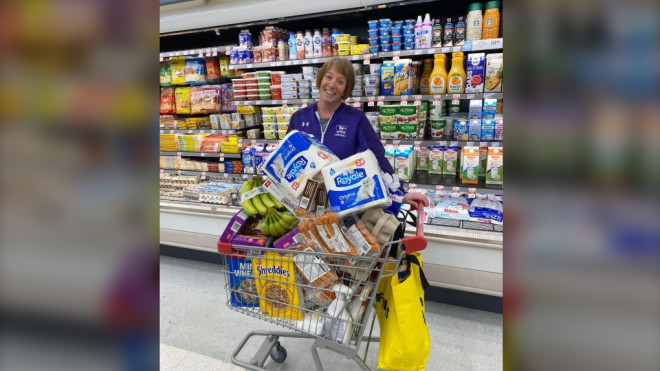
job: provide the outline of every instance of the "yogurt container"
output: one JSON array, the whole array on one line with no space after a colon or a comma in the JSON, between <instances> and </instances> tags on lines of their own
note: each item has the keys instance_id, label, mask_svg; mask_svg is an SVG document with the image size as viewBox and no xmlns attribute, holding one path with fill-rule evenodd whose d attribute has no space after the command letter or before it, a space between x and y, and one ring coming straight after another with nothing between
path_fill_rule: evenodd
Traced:
<instances>
[{"instance_id":1,"label":"yogurt container","mask_svg":"<svg viewBox=\"0 0 660 371\"><path fill-rule=\"evenodd\" d=\"M249 129L251 130L247 130L246 133L248 139L258 139L260 135L261 130L259 129Z\"/></svg>"},{"instance_id":2,"label":"yogurt container","mask_svg":"<svg viewBox=\"0 0 660 371\"><path fill-rule=\"evenodd\" d=\"M403 26L404 22L400 20L397 20L393 22L392 25L393 28L399 28Z\"/></svg>"},{"instance_id":3,"label":"yogurt container","mask_svg":"<svg viewBox=\"0 0 660 371\"><path fill-rule=\"evenodd\" d=\"M404 21L404 26L409 26L414 27L415 23L416 23L415 19L408 19Z\"/></svg>"},{"instance_id":4,"label":"yogurt container","mask_svg":"<svg viewBox=\"0 0 660 371\"><path fill-rule=\"evenodd\" d=\"M239 59L238 56L238 48L232 48L230 52L230 64L238 64Z\"/></svg>"},{"instance_id":5,"label":"yogurt container","mask_svg":"<svg viewBox=\"0 0 660 371\"><path fill-rule=\"evenodd\" d=\"M338 55L341 56L347 56L351 55L351 53L350 49L348 50L338 50Z\"/></svg>"},{"instance_id":6,"label":"yogurt container","mask_svg":"<svg viewBox=\"0 0 660 371\"><path fill-rule=\"evenodd\" d=\"M391 37L389 36L381 36L380 39L380 43L382 47L385 44L391 44Z\"/></svg>"},{"instance_id":7,"label":"yogurt container","mask_svg":"<svg viewBox=\"0 0 660 371\"><path fill-rule=\"evenodd\" d=\"M268 130L277 130L277 124L273 123L265 123L264 121L263 126L265 131Z\"/></svg>"},{"instance_id":8,"label":"yogurt container","mask_svg":"<svg viewBox=\"0 0 660 371\"><path fill-rule=\"evenodd\" d=\"M402 34L402 28L400 27L393 27L391 30L391 35L394 36L401 36Z\"/></svg>"},{"instance_id":9,"label":"yogurt container","mask_svg":"<svg viewBox=\"0 0 660 371\"><path fill-rule=\"evenodd\" d=\"M288 123L290 119L291 115L289 114L277 114L276 117L276 122L279 123Z\"/></svg>"},{"instance_id":10,"label":"yogurt container","mask_svg":"<svg viewBox=\"0 0 660 371\"><path fill-rule=\"evenodd\" d=\"M350 39L351 35L349 34L338 34L337 36L336 34L336 39L337 43L346 42L350 44Z\"/></svg>"},{"instance_id":11,"label":"yogurt container","mask_svg":"<svg viewBox=\"0 0 660 371\"><path fill-rule=\"evenodd\" d=\"M380 75L381 68L382 64L380 63L371 63L368 68L369 68L369 73L371 74L375 74Z\"/></svg>"},{"instance_id":12,"label":"yogurt container","mask_svg":"<svg viewBox=\"0 0 660 371\"><path fill-rule=\"evenodd\" d=\"M369 45L372 46L379 46L380 42L380 40L378 36L374 36L376 37L370 37L369 40Z\"/></svg>"},{"instance_id":13,"label":"yogurt container","mask_svg":"<svg viewBox=\"0 0 660 371\"><path fill-rule=\"evenodd\" d=\"M394 36L393 34L392 39L392 43L402 43L403 39L403 37L399 35L400 36Z\"/></svg>"},{"instance_id":14,"label":"yogurt container","mask_svg":"<svg viewBox=\"0 0 660 371\"><path fill-rule=\"evenodd\" d=\"M351 44L350 41L346 42L339 42L339 41L337 42L339 50L348 50L350 53L351 48Z\"/></svg>"},{"instance_id":15,"label":"yogurt container","mask_svg":"<svg viewBox=\"0 0 660 371\"><path fill-rule=\"evenodd\" d=\"M400 43L393 43L391 46L391 50L394 51L398 51L402 50L401 47L402 49L402 44Z\"/></svg>"},{"instance_id":16,"label":"yogurt container","mask_svg":"<svg viewBox=\"0 0 660 371\"><path fill-rule=\"evenodd\" d=\"M391 19L387 18L384 18L379 20L379 26L382 28L387 27L391 27L392 25Z\"/></svg>"},{"instance_id":17,"label":"yogurt container","mask_svg":"<svg viewBox=\"0 0 660 371\"><path fill-rule=\"evenodd\" d=\"M274 115L274 111L273 107L261 107L262 115Z\"/></svg>"},{"instance_id":18,"label":"yogurt container","mask_svg":"<svg viewBox=\"0 0 660 371\"><path fill-rule=\"evenodd\" d=\"M246 100L259 100L259 94L247 94L246 96Z\"/></svg>"},{"instance_id":19,"label":"yogurt container","mask_svg":"<svg viewBox=\"0 0 660 371\"><path fill-rule=\"evenodd\" d=\"M380 49L379 45L374 45L376 46L370 46L370 53L377 53L381 50Z\"/></svg>"},{"instance_id":20,"label":"yogurt container","mask_svg":"<svg viewBox=\"0 0 660 371\"><path fill-rule=\"evenodd\" d=\"M374 74L367 74L369 75L364 75L363 78L364 85L367 86L379 85L380 81L380 75Z\"/></svg>"},{"instance_id":21,"label":"yogurt container","mask_svg":"<svg viewBox=\"0 0 660 371\"><path fill-rule=\"evenodd\" d=\"M276 130L264 130L264 138L267 139L277 139L277 137Z\"/></svg>"},{"instance_id":22,"label":"yogurt container","mask_svg":"<svg viewBox=\"0 0 660 371\"><path fill-rule=\"evenodd\" d=\"M391 44L381 44L381 51L383 52L387 52L391 51Z\"/></svg>"},{"instance_id":23,"label":"yogurt container","mask_svg":"<svg viewBox=\"0 0 660 371\"><path fill-rule=\"evenodd\" d=\"M403 42L408 44L413 43L415 42L414 37L414 35L404 35L402 40Z\"/></svg>"},{"instance_id":24,"label":"yogurt container","mask_svg":"<svg viewBox=\"0 0 660 371\"><path fill-rule=\"evenodd\" d=\"M380 29L379 36L383 37L384 36L390 36L391 34L391 28L387 27L383 27L381 28Z\"/></svg>"},{"instance_id":25,"label":"yogurt container","mask_svg":"<svg viewBox=\"0 0 660 371\"><path fill-rule=\"evenodd\" d=\"M280 85L281 83L281 78L283 74L283 72L281 71L276 71L278 72L272 71L270 77L272 85Z\"/></svg>"},{"instance_id":26,"label":"yogurt container","mask_svg":"<svg viewBox=\"0 0 660 371\"><path fill-rule=\"evenodd\" d=\"M380 92L379 90L379 86L369 86L365 87L365 95L368 96L378 96Z\"/></svg>"},{"instance_id":27,"label":"yogurt container","mask_svg":"<svg viewBox=\"0 0 660 371\"><path fill-rule=\"evenodd\" d=\"M377 29L369 29L368 31L369 37L375 37L379 36L379 29L375 28Z\"/></svg>"},{"instance_id":28,"label":"yogurt container","mask_svg":"<svg viewBox=\"0 0 660 371\"><path fill-rule=\"evenodd\" d=\"M379 21L377 20L370 20L368 21L369 29L377 29L379 26Z\"/></svg>"},{"instance_id":29,"label":"yogurt container","mask_svg":"<svg viewBox=\"0 0 660 371\"><path fill-rule=\"evenodd\" d=\"M405 36L410 35L414 36L414 27L412 26L404 26L402 27L403 35Z\"/></svg>"},{"instance_id":30,"label":"yogurt container","mask_svg":"<svg viewBox=\"0 0 660 371\"><path fill-rule=\"evenodd\" d=\"M414 43L405 43L403 44L404 50L414 50L415 45L414 44Z\"/></svg>"},{"instance_id":31,"label":"yogurt container","mask_svg":"<svg viewBox=\"0 0 660 371\"><path fill-rule=\"evenodd\" d=\"M279 100L282 99L282 94L281 85L276 85L278 86L273 85L270 89L271 99L275 100Z\"/></svg>"}]
</instances>

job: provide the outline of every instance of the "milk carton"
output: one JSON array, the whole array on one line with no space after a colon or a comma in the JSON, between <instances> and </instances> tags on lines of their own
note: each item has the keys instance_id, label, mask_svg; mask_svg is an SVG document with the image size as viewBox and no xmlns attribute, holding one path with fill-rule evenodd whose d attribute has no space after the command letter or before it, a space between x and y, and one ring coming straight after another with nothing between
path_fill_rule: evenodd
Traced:
<instances>
[{"instance_id":1,"label":"milk carton","mask_svg":"<svg viewBox=\"0 0 660 371\"><path fill-rule=\"evenodd\" d=\"M484 88L485 58L485 53L472 53L467 55L466 82L465 93L482 93Z\"/></svg>"},{"instance_id":2,"label":"milk carton","mask_svg":"<svg viewBox=\"0 0 660 371\"><path fill-rule=\"evenodd\" d=\"M503 147L488 147L488 153L486 169L486 184L502 184L503 180Z\"/></svg>"},{"instance_id":3,"label":"milk carton","mask_svg":"<svg viewBox=\"0 0 660 371\"><path fill-rule=\"evenodd\" d=\"M462 180L462 184L478 184L479 168L480 161L479 158L479 147L473 146L464 146L462 150L461 168Z\"/></svg>"},{"instance_id":4,"label":"milk carton","mask_svg":"<svg viewBox=\"0 0 660 371\"><path fill-rule=\"evenodd\" d=\"M479 149L479 176L481 177L485 177L487 166L488 147L484 146L480 146Z\"/></svg>"},{"instance_id":5,"label":"milk carton","mask_svg":"<svg viewBox=\"0 0 660 371\"><path fill-rule=\"evenodd\" d=\"M445 175L456 175L458 168L458 164L460 147L456 146L447 146L444 152L444 156L442 162L442 173Z\"/></svg>"},{"instance_id":6,"label":"milk carton","mask_svg":"<svg viewBox=\"0 0 660 371\"><path fill-rule=\"evenodd\" d=\"M417 158L416 170L427 171L429 170L429 153L430 151L429 147L420 147L418 151Z\"/></svg>"},{"instance_id":7,"label":"milk carton","mask_svg":"<svg viewBox=\"0 0 660 371\"><path fill-rule=\"evenodd\" d=\"M379 111L380 133L381 139L398 139L399 131L398 119L399 115L399 106L391 105L385 106L380 106Z\"/></svg>"},{"instance_id":8,"label":"milk carton","mask_svg":"<svg viewBox=\"0 0 660 371\"><path fill-rule=\"evenodd\" d=\"M443 162L445 150L445 146L430 146L429 149L429 165L428 170L429 174L443 174Z\"/></svg>"},{"instance_id":9,"label":"milk carton","mask_svg":"<svg viewBox=\"0 0 660 371\"><path fill-rule=\"evenodd\" d=\"M468 136L469 140L480 140L481 138L481 119L472 119L469 121Z\"/></svg>"},{"instance_id":10,"label":"milk carton","mask_svg":"<svg viewBox=\"0 0 660 371\"><path fill-rule=\"evenodd\" d=\"M494 121L494 140L497 141L503 141L503 119L500 115L500 117L496 117Z\"/></svg>"},{"instance_id":11,"label":"milk carton","mask_svg":"<svg viewBox=\"0 0 660 371\"><path fill-rule=\"evenodd\" d=\"M475 119L481 119L482 117L482 108L483 100L479 99L474 99L470 100L468 117L470 120Z\"/></svg>"},{"instance_id":12,"label":"milk carton","mask_svg":"<svg viewBox=\"0 0 660 371\"><path fill-rule=\"evenodd\" d=\"M255 157L255 148L251 146L246 146L242 151L242 159L243 173L248 174L256 174Z\"/></svg>"},{"instance_id":13,"label":"milk carton","mask_svg":"<svg viewBox=\"0 0 660 371\"><path fill-rule=\"evenodd\" d=\"M414 172L414 168L411 164L412 154L413 148L410 146L403 146L396 149L394 159L395 166L394 167L395 172L399 177L399 178L405 182L409 182Z\"/></svg>"},{"instance_id":14,"label":"milk carton","mask_svg":"<svg viewBox=\"0 0 660 371\"><path fill-rule=\"evenodd\" d=\"M493 120L485 120L482 122L481 129L481 140L493 141L494 140L495 132L495 121Z\"/></svg>"},{"instance_id":15,"label":"milk carton","mask_svg":"<svg viewBox=\"0 0 660 371\"><path fill-rule=\"evenodd\" d=\"M393 169L394 167L395 162L394 161L395 153L395 149L393 146L389 145L385 147L385 155L384 155L387 161L389 162L392 167Z\"/></svg>"},{"instance_id":16,"label":"milk carton","mask_svg":"<svg viewBox=\"0 0 660 371\"><path fill-rule=\"evenodd\" d=\"M483 106L482 115L481 113L480 117L476 117L474 118L490 119L494 119L496 114L497 106L497 99L492 99L488 98L490 99L484 99Z\"/></svg>"},{"instance_id":17,"label":"milk carton","mask_svg":"<svg viewBox=\"0 0 660 371\"><path fill-rule=\"evenodd\" d=\"M468 139L468 123L467 119L459 118L455 118L454 121L454 139L456 140L467 141Z\"/></svg>"}]
</instances>

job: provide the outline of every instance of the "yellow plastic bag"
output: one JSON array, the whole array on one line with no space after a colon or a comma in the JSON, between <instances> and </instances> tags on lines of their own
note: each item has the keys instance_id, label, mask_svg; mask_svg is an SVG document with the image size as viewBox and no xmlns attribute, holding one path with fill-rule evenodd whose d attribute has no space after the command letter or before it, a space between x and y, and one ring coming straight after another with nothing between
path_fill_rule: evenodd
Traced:
<instances>
[{"instance_id":1,"label":"yellow plastic bag","mask_svg":"<svg viewBox=\"0 0 660 371\"><path fill-rule=\"evenodd\" d=\"M396 269L396 263L386 263L385 272L395 270L393 277L386 277L381 280L377 290L376 312L381 330L378 360L378 368L386 370L424 370L427 361L430 353L430 335L425 319L425 307L424 290L428 285L422 270L421 255L417 253L410 253L403 258L408 261L409 274L403 282L399 282L399 275Z\"/></svg>"}]
</instances>

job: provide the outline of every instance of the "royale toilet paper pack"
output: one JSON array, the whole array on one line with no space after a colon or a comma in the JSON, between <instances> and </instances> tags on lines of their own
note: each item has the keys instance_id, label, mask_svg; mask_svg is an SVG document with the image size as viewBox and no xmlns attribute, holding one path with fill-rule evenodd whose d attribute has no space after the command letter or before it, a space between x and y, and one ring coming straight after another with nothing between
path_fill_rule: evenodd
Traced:
<instances>
[{"instance_id":1,"label":"royale toilet paper pack","mask_svg":"<svg viewBox=\"0 0 660 371\"><path fill-rule=\"evenodd\" d=\"M352 156L323 168L322 172L327 192L328 200L331 207L340 217L360 212L373 207L387 207L391 205L391 200L385 186L376 157L371 151L365 151Z\"/></svg>"},{"instance_id":2,"label":"royale toilet paper pack","mask_svg":"<svg viewBox=\"0 0 660 371\"><path fill-rule=\"evenodd\" d=\"M263 171L272 181L277 183L296 200L299 200L304 189L305 182L319 173L323 167L335 163L340 160L332 152L312 136L305 133L294 130L282 139L279 145L269 156L263 167Z\"/></svg>"}]
</instances>

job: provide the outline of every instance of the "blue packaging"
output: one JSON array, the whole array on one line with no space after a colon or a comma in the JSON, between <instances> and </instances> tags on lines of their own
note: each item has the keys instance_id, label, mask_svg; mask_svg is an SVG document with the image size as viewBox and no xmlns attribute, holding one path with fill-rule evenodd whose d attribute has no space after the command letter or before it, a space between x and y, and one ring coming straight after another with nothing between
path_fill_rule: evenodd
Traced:
<instances>
[{"instance_id":1,"label":"blue packaging","mask_svg":"<svg viewBox=\"0 0 660 371\"><path fill-rule=\"evenodd\" d=\"M381 45L387 44L391 44L391 37L389 36L382 36L381 35L380 40Z\"/></svg>"},{"instance_id":2,"label":"blue packaging","mask_svg":"<svg viewBox=\"0 0 660 371\"><path fill-rule=\"evenodd\" d=\"M379 46L377 45L373 46L370 46L370 51L371 53L375 53L379 52Z\"/></svg>"},{"instance_id":3,"label":"blue packaging","mask_svg":"<svg viewBox=\"0 0 660 371\"><path fill-rule=\"evenodd\" d=\"M391 50L394 51L400 51L402 48L402 44L400 43L393 43L391 46Z\"/></svg>"},{"instance_id":4,"label":"blue packaging","mask_svg":"<svg viewBox=\"0 0 660 371\"><path fill-rule=\"evenodd\" d=\"M249 63L248 60L248 51L246 50L238 50L238 64L244 64Z\"/></svg>"},{"instance_id":5,"label":"blue packaging","mask_svg":"<svg viewBox=\"0 0 660 371\"><path fill-rule=\"evenodd\" d=\"M403 37L399 35L400 36L392 36L392 43L401 43L403 38Z\"/></svg>"},{"instance_id":6,"label":"blue packaging","mask_svg":"<svg viewBox=\"0 0 660 371\"><path fill-rule=\"evenodd\" d=\"M369 29L368 31L369 37L378 37L379 35L379 30L377 29Z\"/></svg>"},{"instance_id":7,"label":"blue packaging","mask_svg":"<svg viewBox=\"0 0 660 371\"><path fill-rule=\"evenodd\" d=\"M384 28L380 28L380 32L379 36L383 37L390 36L391 34L391 29L388 27L382 27Z\"/></svg>"},{"instance_id":8,"label":"blue packaging","mask_svg":"<svg viewBox=\"0 0 660 371\"><path fill-rule=\"evenodd\" d=\"M391 51L391 44L381 44L381 49L383 52L387 52Z\"/></svg>"},{"instance_id":9,"label":"blue packaging","mask_svg":"<svg viewBox=\"0 0 660 371\"><path fill-rule=\"evenodd\" d=\"M400 36L402 35L401 31L401 27L393 27L391 30L391 35L394 36Z\"/></svg>"},{"instance_id":10,"label":"blue packaging","mask_svg":"<svg viewBox=\"0 0 660 371\"><path fill-rule=\"evenodd\" d=\"M409 26L414 27L414 26L416 22L414 19L408 19L404 21L404 27L407 26Z\"/></svg>"},{"instance_id":11,"label":"blue packaging","mask_svg":"<svg viewBox=\"0 0 660 371\"><path fill-rule=\"evenodd\" d=\"M257 144L254 149L254 156L255 160L254 164L256 169L256 173L259 174L263 174L263 171L262 166L264 162L264 156L267 156L267 152L263 144Z\"/></svg>"},{"instance_id":12,"label":"blue packaging","mask_svg":"<svg viewBox=\"0 0 660 371\"><path fill-rule=\"evenodd\" d=\"M405 35L403 38L403 42L409 44L414 44L414 35Z\"/></svg>"},{"instance_id":13,"label":"blue packaging","mask_svg":"<svg viewBox=\"0 0 660 371\"><path fill-rule=\"evenodd\" d=\"M387 18L383 19L380 19L379 22L379 26L382 28L390 28L392 24L391 21L391 19Z\"/></svg>"},{"instance_id":14,"label":"blue packaging","mask_svg":"<svg viewBox=\"0 0 660 371\"><path fill-rule=\"evenodd\" d=\"M242 151L242 156L241 156L243 168L243 172L247 174L256 174L255 157L255 148L251 146L246 146Z\"/></svg>"},{"instance_id":15,"label":"blue packaging","mask_svg":"<svg viewBox=\"0 0 660 371\"><path fill-rule=\"evenodd\" d=\"M402 44L404 45L404 50L414 50L415 44L413 43L406 43Z\"/></svg>"},{"instance_id":16,"label":"blue packaging","mask_svg":"<svg viewBox=\"0 0 660 371\"><path fill-rule=\"evenodd\" d=\"M468 124L466 119L459 118L461 119L455 119L454 122L454 139L457 140L462 140L464 141L468 140Z\"/></svg>"},{"instance_id":17,"label":"blue packaging","mask_svg":"<svg viewBox=\"0 0 660 371\"><path fill-rule=\"evenodd\" d=\"M414 27L409 25L407 25L402 27L403 33L404 36L408 36L410 35L414 36Z\"/></svg>"},{"instance_id":18,"label":"blue packaging","mask_svg":"<svg viewBox=\"0 0 660 371\"><path fill-rule=\"evenodd\" d=\"M369 45L372 46L378 46L380 43L379 37L370 37L369 40Z\"/></svg>"},{"instance_id":19,"label":"blue packaging","mask_svg":"<svg viewBox=\"0 0 660 371\"><path fill-rule=\"evenodd\" d=\"M480 140L481 138L481 119L473 119L469 121L468 136L469 140Z\"/></svg>"},{"instance_id":20,"label":"blue packaging","mask_svg":"<svg viewBox=\"0 0 660 371\"><path fill-rule=\"evenodd\" d=\"M378 24L379 24L378 20L370 20L368 21L369 29L378 29Z\"/></svg>"},{"instance_id":21,"label":"blue packaging","mask_svg":"<svg viewBox=\"0 0 660 371\"><path fill-rule=\"evenodd\" d=\"M227 257L227 264L229 272L229 283L231 290L231 306L248 307L259 307L259 299L257 294L256 285L253 275L252 264L251 258L243 257Z\"/></svg>"},{"instance_id":22,"label":"blue packaging","mask_svg":"<svg viewBox=\"0 0 660 371\"><path fill-rule=\"evenodd\" d=\"M392 25L393 28L401 28L403 26L404 22L400 20L396 20L398 21L394 21Z\"/></svg>"},{"instance_id":23,"label":"blue packaging","mask_svg":"<svg viewBox=\"0 0 660 371\"><path fill-rule=\"evenodd\" d=\"M485 120L482 122L481 131L481 140L485 140L490 141L494 140L495 134L495 122L492 120Z\"/></svg>"}]
</instances>

